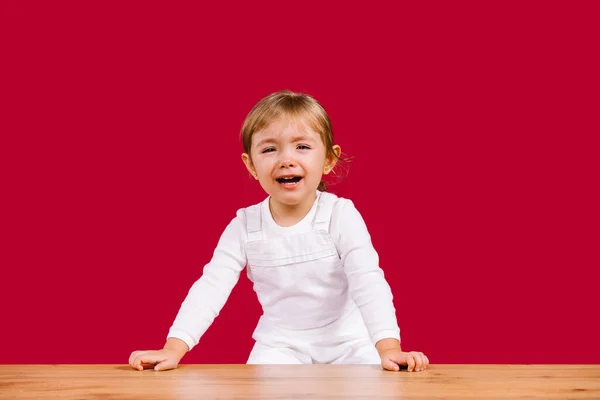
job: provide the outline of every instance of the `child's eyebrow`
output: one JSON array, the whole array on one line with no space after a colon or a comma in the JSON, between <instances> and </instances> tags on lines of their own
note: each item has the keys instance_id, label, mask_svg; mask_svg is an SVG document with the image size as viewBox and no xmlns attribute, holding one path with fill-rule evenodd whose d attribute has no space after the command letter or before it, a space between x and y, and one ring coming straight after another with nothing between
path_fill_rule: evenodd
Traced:
<instances>
[{"instance_id":1,"label":"child's eyebrow","mask_svg":"<svg viewBox=\"0 0 600 400\"><path fill-rule=\"evenodd\" d=\"M314 142L314 140L312 137L304 135L300 136L296 136L292 138L292 142L306 141L310 141Z\"/></svg>"},{"instance_id":2,"label":"child's eyebrow","mask_svg":"<svg viewBox=\"0 0 600 400\"><path fill-rule=\"evenodd\" d=\"M267 138L260 140L256 145L256 147L261 147L266 144L270 143L274 143L276 141L272 138Z\"/></svg>"}]
</instances>

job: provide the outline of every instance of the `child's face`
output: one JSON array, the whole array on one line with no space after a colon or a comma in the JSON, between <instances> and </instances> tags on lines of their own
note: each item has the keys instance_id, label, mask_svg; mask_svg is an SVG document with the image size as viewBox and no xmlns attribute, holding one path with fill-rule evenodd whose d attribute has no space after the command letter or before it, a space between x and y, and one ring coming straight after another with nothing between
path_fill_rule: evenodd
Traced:
<instances>
[{"instance_id":1,"label":"child's face","mask_svg":"<svg viewBox=\"0 0 600 400\"><path fill-rule=\"evenodd\" d=\"M328 173L333 167L335 160L326 157L326 148L319 134L304 124L289 118L283 118L273 122L262 130L255 133L252 138L252 146L249 154L243 154L242 158L250 173L257 179L264 190L271 196L271 200L284 205L292 206L312 204L316 190L324 173ZM339 146L334 146L334 151L339 154Z\"/></svg>"}]
</instances>

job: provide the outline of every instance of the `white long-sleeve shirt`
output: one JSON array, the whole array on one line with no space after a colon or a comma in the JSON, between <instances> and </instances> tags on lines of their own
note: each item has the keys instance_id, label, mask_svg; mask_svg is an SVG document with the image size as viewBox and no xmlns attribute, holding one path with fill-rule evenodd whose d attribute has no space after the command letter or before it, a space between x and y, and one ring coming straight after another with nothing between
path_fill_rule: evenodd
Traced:
<instances>
[{"instance_id":1,"label":"white long-sleeve shirt","mask_svg":"<svg viewBox=\"0 0 600 400\"><path fill-rule=\"evenodd\" d=\"M372 244L369 233L362 217L351 201L336 196L329 232L334 241L348 280L349 288L352 298L359 308L373 344L384 338L394 338L400 340L400 331L398 326L390 288L379 265L379 257ZM246 264L245 245L247 240L246 217L244 209L240 209L221 235L211 260L204 268L203 274L191 287L167 335L186 342L190 350L196 345L222 309ZM312 230L312 221L315 215L318 198L309 212L300 222L290 227L281 227L274 222L269 209L268 198L261 203L262 235L263 239L294 235Z\"/></svg>"}]
</instances>

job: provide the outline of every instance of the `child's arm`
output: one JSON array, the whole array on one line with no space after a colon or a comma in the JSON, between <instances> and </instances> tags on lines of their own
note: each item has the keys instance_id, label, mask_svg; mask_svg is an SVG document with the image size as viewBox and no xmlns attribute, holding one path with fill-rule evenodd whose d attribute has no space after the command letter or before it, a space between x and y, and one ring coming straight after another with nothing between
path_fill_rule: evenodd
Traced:
<instances>
[{"instance_id":1,"label":"child's arm","mask_svg":"<svg viewBox=\"0 0 600 400\"><path fill-rule=\"evenodd\" d=\"M238 281L241 272L246 264L246 257L244 247L247 235L246 230L245 214L243 210L239 210L236 216L225 229L218 242L217 246L209 263L205 265L202 276L193 284L181 306L166 338L177 338L184 342L190 350L198 343L201 337L213 322L226 302L233 288Z\"/></svg>"},{"instance_id":2,"label":"child's arm","mask_svg":"<svg viewBox=\"0 0 600 400\"><path fill-rule=\"evenodd\" d=\"M420 371L426 368L429 363L428 358L421 352L405 352L401 349L400 340L400 331L397 322L391 289L384 277L383 271L379 266L378 254L371 243L371 239L363 219L350 200L345 200L336 212L336 224L334 234L337 238L338 250L348 279L351 294L360 311L371 338L380 356L383 368L390 370L399 370L401 365L407 366L409 371Z\"/></svg>"},{"instance_id":3,"label":"child's arm","mask_svg":"<svg viewBox=\"0 0 600 400\"><path fill-rule=\"evenodd\" d=\"M375 344L377 351L381 354L386 351L394 349L399 350L401 351L401 347L400 342L399 340L391 338L385 338L387 339L382 339Z\"/></svg>"},{"instance_id":4,"label":"child's arm","mask_svg":"<svg viewBox=\"0 0 600 400\"><path fill-rule=\"evenodd\" d=\"M167 341L164 346L163 349L173 351L179 358L180 360L189 350L189 348L186 343L179 339L172 337L173 338L168 338Z\"/></svg>"},{"instance_id":5,"label":"child's arm","mask_svg":"<svg viewBox=\"0 0 600 400\"><path fill-rule=\"evenodd\" d=\"M244 245L247 236L246 231L245 214L243 210L239 210L236 216L226 228L220 238L211 260L204 268L202 276L193 284L181 306L172 326L169 331L165 345L162 350L155 350L135 351L131 354L129 362L133 368L141 370L146 366L153 365L155 370L164 370L176 368L181 358L199 342L200 338L212 323L221 310L238 280L240 273L246 265L246 259Z\"/></svg>"},{"instance_id":6,"label":"child's arm","mask_svg":"<svg viewBox=\"0 0 600 400\"><path fill-rule=\"evenodd\" d=\"M358 306L373 343L377 343L383 339L395 339L400 343L400 331L397 322L391 289L379 264L379 257L372 244L370 235L362 217L351 201L346 199L340 199L334 209L332 230L349 284L349 288L352 298Z\"/></svg>"}]
</instances>

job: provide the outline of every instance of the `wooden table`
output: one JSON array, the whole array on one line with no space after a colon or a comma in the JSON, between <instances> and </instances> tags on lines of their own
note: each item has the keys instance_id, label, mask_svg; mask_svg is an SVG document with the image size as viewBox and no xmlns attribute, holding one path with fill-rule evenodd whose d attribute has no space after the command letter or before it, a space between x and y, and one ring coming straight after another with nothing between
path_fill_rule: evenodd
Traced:
<instances>
[{"instance_id":1,"label":"wooden table","mask_svg":"<svg viewBox=\"0 0 600 400\"><path fill-rule=\"evenodd\" d=\"M143 398L164 399L429 399L437 398L452 399L470 398L477 399L535 398L546 399L600 399L600 365L432 365L425 372L387 372L377 366L361 365L299 365L271 366L233 365L184 365L175 370L158 372L152 370L136 371L125 365L0 365L0 399L139 399Z\"/></svg>"}]
</instances>

